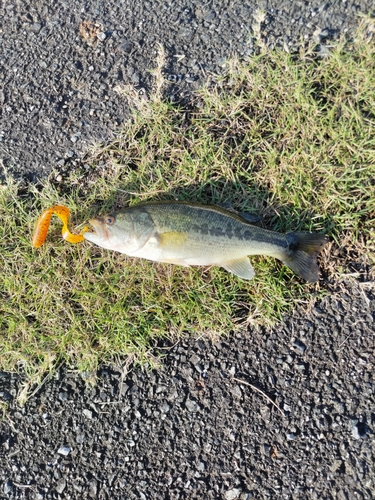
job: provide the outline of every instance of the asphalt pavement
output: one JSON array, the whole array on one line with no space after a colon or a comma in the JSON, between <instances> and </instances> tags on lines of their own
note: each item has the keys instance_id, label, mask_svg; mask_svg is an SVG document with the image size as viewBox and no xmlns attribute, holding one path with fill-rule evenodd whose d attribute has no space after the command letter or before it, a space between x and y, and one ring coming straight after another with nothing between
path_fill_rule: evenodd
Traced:
<instances>
[{"instance_id":1,"label":"asphalt pavement","mask_svg":"<svg viewBox=\"0 0 375 500\"><path fill-rule=\"evenodd\" d=\"M221 499L333 499L346 500L375 498L375 483L374 284L357 278L342 279L328 296L317 303L310 312L299 310L271 329L246 329L215 342L196 337L154 347L164 356L159 370L125 366L102 366L95 388L88 386L82 376L64 366L35 392L23 408L15 399L24 382L21 375L0 372L0 400L10 406L0 424L0 499ZM47 175L53 167L74 169L92 143L109 140L129 117L128 106L115 87L127 83L149 92L152 80L148 70L154 66L159 43L163 45L167 56L166 77L170 81L169 98L186 99L212 73L220 72L229 57L247 58L254 52L254 24L260 9L266 13L260 32L265 43L293 52L300 44L315 43L324 48L344 33L349 37L358 22L358 13L375 13L374 1L281 1L251 3L237 0L183 2L166 0L18 1L4 0L0 5L0 157L9 174L28 185Z\"/></svg>"}]
</instances>

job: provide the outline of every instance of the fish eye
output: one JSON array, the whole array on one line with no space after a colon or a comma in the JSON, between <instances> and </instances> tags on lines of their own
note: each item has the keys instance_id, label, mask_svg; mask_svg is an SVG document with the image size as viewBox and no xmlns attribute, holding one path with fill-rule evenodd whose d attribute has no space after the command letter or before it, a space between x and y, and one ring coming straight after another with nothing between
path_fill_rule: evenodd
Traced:
<instances>
[{"instance_id":1,"label":"fish eye","mask_svg":"<svg viewBox=\"0 0 375 500\"><path fill-rule=\"evenodd\" d=\"M113 225L115 221L115 217L113 215L109 215L105 217L105 221L106 225L112 226Z\"/></svg>"}]
</instances>

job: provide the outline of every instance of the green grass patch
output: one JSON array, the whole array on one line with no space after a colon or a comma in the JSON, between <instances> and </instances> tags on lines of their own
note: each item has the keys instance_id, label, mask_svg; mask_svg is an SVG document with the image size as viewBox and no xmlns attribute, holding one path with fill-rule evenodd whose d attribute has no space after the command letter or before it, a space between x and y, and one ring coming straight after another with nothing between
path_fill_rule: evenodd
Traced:
<instances>
[{"instance_id":1,"label":"green grass patch","mask_svg":"<svg viewBox=\"0 0 375 500\"><path fill-rule=\"evenodd\" d=\"M270 325L297 304L307 303L323 290L317 285L308 285L274 259L258 257L252 259L257 276L247 283L219 268L184 268L134 259L95 247L86 242L73 246L61 240L59 220L53 220L46 245L37 250L32 248L30 242L35 221L42 210L57 203L67 205L72 211L74 224L81 223L99 212L147 200L174 199L213 203L231 203L234 208L260 215L264 226L278 231L305 230L326 232L339 248L342 241L373 259L375 208L375 60L374 24L364 20L353 41L336 43L328 57L318 60L312 51L304 50L298 55L262 48L259 54L245 62L231 61L224 75L216 77L200 91L189 105L173 105L163 98L162 53L155 71L155 92L147 100L132 89L120 89L134 106L133 118L110 144L95 148L82 169L74 171L60 183L54 182L55 174L40 189L30 188L26 194L10 181L0 189L0 230L1 252L0 287L0 370L14 370L22 367L32 380L63 362L82 371L94 371L101 361L112 361L117 357L130 356L137 362L153 362L151 347L160 339L185 334L211 335L227 334L240 325ZM338 277L326 251L322 259L323 275L327 278Z\"/></svg>"}]
</instances>

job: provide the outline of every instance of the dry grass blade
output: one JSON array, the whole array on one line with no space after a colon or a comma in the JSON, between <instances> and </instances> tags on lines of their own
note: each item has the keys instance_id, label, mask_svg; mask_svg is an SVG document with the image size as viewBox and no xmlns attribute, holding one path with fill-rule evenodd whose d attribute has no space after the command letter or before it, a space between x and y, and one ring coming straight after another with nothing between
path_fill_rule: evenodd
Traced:
<instances>
[{"instance_id":1,"label":"dry grass blade","mask_svg":"<svg viewBox=\"0 0 375 500\"><path fill-rule=\"evenodd\" d=\"M248 386L252 388L252 389L260 394L274 406L281 414L284 419L285 415L281 408L266 394L261 390L252 384L243 380L232 377L232 380L237 382Z\"/></svg>"}]
</instances>

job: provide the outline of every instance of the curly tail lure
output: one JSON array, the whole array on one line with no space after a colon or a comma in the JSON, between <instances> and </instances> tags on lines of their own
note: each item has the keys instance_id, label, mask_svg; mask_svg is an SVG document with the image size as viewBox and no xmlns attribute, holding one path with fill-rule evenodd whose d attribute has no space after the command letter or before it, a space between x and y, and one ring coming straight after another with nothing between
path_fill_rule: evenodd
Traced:
<instances>
[{"instance_id":1,"label":"curly tail lure","mask_svg":"<svg viewBox=\"0 0 375 500\"><path fill-rule=\"evenodd\" d=\"M70 210L66 207L61 205L56 205L43 211L37 221L34 231L32 241L33 247L38 248L42 246L46 239L52 215L55 215L59 217L63 224L62 235L65 240L71 243L78 243L84 240L83 234L75 234L71 233L68 227L68 222L70 214ZM84 227L83 233L87 231L88 227Z\"/></svg>"}]
</instances>

